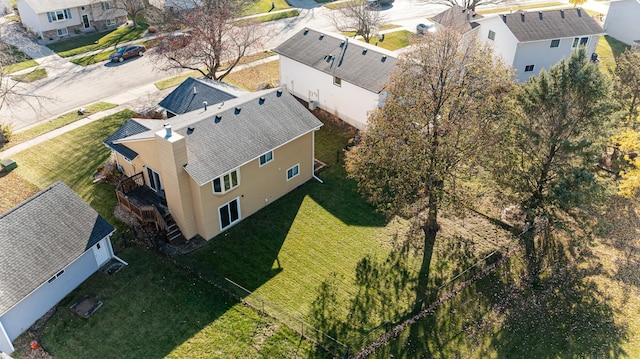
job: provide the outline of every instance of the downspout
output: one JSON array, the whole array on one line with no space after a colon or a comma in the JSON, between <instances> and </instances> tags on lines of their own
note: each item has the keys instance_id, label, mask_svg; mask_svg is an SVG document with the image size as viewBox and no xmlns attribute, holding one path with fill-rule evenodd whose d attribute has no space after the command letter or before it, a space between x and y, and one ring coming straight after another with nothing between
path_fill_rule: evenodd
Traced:
<instances>
[{"instance_id":1,"label":"downspout","mask_svg":"<svg viewBox=\"0 0 640 359\"><path fill-rule=\"evenodd\" d=\"M325 183L322 180L315 175L315 133L316 129L314 129L312 133L312 157L311 159L312 177L321 183Z\"/></svg>"}]
</instances>

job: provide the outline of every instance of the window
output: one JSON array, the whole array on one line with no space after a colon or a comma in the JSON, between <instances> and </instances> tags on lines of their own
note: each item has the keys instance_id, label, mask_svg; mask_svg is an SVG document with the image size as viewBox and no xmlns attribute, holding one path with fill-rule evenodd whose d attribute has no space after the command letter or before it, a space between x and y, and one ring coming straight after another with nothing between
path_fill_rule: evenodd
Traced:
<instances>
[{"instance_id":1,"label":"window","mask_svg":"<svg viewBox=\"0 0 640 359\"><path fill-rule=\"evenodd\" d=\"M553 48L559 47L560 41L559 39L555 39L551 41L551 43L550 47Z\"/></svg>"},{"instance_id":2,"label":"window","mask_svg":"<svg viewBox=\"0 0 640 359\"><path fill-rule=\"evenodd\" d=\"M225 193L233 189L239 185L239 168L232 171L217 178L213 180L213 193Z\"/></svg>"},{"instance_id":3,"label":"window","mask_svg":"<svg viewBox=\"0 0 640 359\"><path fill-rule=\"evenodd\" d=\"M534 70L534 65L526 65L525 68L525 72L530 72Z\"/></svg>"},{"instance_id":4,"label":"window","mask_svg":"<svg viewBox=\"0 0 640 359\"><path fill-rule=\"evenodd\" d=\"M572 48L576 48L578 45L582 46L586 46L588 43L588 37L584 37L580 38L576 37L573 41Z\"/></svg>"},{"instance_id":5,"label":"window","mask_svg":"<svg viewBox=\"0 0 640 359\"><path fill-rule=\"evenodd\" d=\"M162 188L162 183L160 179L160 175L155 171L147 166L147 174L149 185L149 187L155 191L156 192L160 191Z\"/></svg>"},{"instance_id":6,"label":"window","mask_svg":"<svg viewBox=\"0 0 640 359\"><path fill-rule=\"evenodd\" d=\"M68 35L68 31L67 28L63 28L61 29L57 29L57 35L60 36L64 36Z\"/></svg>"},{"instance_id":7,"label":"window","mask_svg":"<svg viewBox=\"0 0 640 359\"><path fill-rule=\"evenodd\" d=\"M106 26L115 26L116 24L116 20L114 19L107 19L106 22Z\"/></svg>"},{"instance_id":8,"label":"window","mask_svg":"<svg viewBox=\"0 0 640 359\"><path fill-rule=\"evenodd\" d=\"M334 76L333 80L333 84L337 86L341 86L341 78Z\"/></svg>"},{"instance_id":9,"label":"window","mask_svg":"<svg viewBox=\"0 0 640 359\"><path fill-rule=\"evenodd\" d=\"M48 281L48 283L51 283L56 279L65 273L65 270L64 269L62 270L55 275L51 277Z\"/></svg>"},{"instance_id":10,"label":"window","mask_svg":"<svg viewBox=\"0 0 640 359\"><path fill-rule=\"evenodd\" d=\"M296 165L292 167L287 170L287 181L295 177L299 174L299 164L296 164Z\"/></svg>"},{"instance_id":11,"label":"window","mask_svg":"<svg viewBox=\"0 0 640 359\"><path fill-rule=\"evenodd\" d=\"M71 13L69 9L64 9L66 10L58 10L54 12L47 12L48 21L51 22L63 21L72 18Z\"/></svg>"},{"instance_id":12,"label":"window","mask_svg":"<svg viewBox=\"0 0 640 359\"><path fill-rule=\"evenodd\" d=\"M494 31L490 30L489 29L488 38L491 40L495 40L495 35L496 35Z\"/></svg>"},{"instance_id":13,"label":"window","mask_svg":"<svg viewBox=\"0 0 640 359\"><path fill-rule=\"evenodd\" d=\"M101 3L102 5L102 10L106 10L111 9L111 3L107 2L103 2Z\"/></svg>"},{"instance_id":14,"label":"window","mask_svg":"<svg viewBox=\"0 0 640 359\"><path fill-rule=\"evenodd\" d=\"M219 211L220 229L223 230L228 227L240 220L240 212L239 199L235 198L223 206L219 207Z\"/></svg>"},{"instance_id":15,"label":"window","mask_svg":"<svg viewBox=\"0 0 640 359\"><path fill-rule=\"evenodd\" d=\"M270 151L260 156L259 161L259 165L262 166L272 161L273 159L273 153L274 152Z\"/></svg>"}]
</instances>

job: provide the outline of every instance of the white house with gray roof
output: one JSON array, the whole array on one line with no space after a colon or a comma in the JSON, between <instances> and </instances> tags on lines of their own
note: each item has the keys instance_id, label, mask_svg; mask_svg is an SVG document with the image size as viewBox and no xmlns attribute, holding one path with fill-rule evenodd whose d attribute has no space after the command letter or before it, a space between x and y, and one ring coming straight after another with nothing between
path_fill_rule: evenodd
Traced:
<instances>
[{"instance_id":1,"label":"white house with gray roof","mask_svg":"<svg viewBox=\"0 0 640 359\"><path fill-rule=\"evenodd\" d=\"M612 0L609 5L609 9L607 13L604 25L604 28L607 34L629 45L640 45L640 0Z\"/></svg>"},{"instance_id":2,"label":"white house with gray roof","mask_svg":"<svg viewBox=\"0 0 640 359\"><path fill-rule=\"evenodd\" d=\"M71 36L75 36L87 32L109 30L127 22L127 12L117 7L114 0L97 1L93 0L17 0L17 6L23 26L46 42L54 41Z\"/></svg>"},{"instance_id":3,"label":"white house with gray roof","mask_svg":"<svg viewBox=\"0 0 640 359\"><path fill-rule=\"evenodd\" d=\"M11 354L14 350L12 342L57 303L112 258L119 260L114 254L110 240L114 228L62 182L57 182L6 213L0 215L0 352Z\"/></svg>"},{"instance_id":4,"label":"white house with gray roof","mask_svg":"<svg viewBox=\"0 0 640 359\"><path fill-rule=\"evenodd\" d=\"M358 129L366 129L369 113L379 107L384 99L384 87L396 67L397 59L392 52L352 39L306 28L294 35L279 46L274 51L280 55L280 82L290 93L303 100L309 102L311 107L316 106L333 114Z\"/></svg>"},{"instance_id":5,"label":"white house with gray roof","mask_svg":"<svg viewBox=\"0 0 640 359\"><path fill-rule=\"evenodd\" d=\"M536 75L543 69L548 69L557 63L563 58L568 58L574 50L580 46L585 46L589 55L594 53L600 36L605 35L602 27L590 16L583 10L579 8L560 10L550 10L535 12L517 12L476 19L472 20L478 24L477 33L477 39L493 46L497 55L501 56L507 64L512 65L519 81L523 82Z\"/></svg>"}]
</instances>

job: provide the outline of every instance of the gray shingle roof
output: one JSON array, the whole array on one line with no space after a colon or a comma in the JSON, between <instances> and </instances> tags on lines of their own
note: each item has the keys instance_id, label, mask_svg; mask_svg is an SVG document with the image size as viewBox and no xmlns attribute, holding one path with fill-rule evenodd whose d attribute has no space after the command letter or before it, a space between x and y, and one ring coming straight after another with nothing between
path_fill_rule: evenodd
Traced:
<instances>
[{"instance_id":1,"label":"gray shingle roof","mask_svg":"<svg viewBox=\"0 0 640 359\"><path fill-rule=\"evenodd\" d=\"M475 21L484 17L483 16L474 12L472 12L458 5L454 5L448 9L438 14L432 18L433 21L445 27L464 33L473 29L479 25Z\"/></svg>"},{"instance_id":2,"label":"gray shingle roof","mask_svg":"<svg viewBox=\"0 0 640 359\"><path fill-rule=\"evenodd\" d=\"M396 65L397 59L390 53L353 39L339 38L334 35L326 34L310 29L303 29L280 45L274 51L282 56L289 58L328 74L338 77L345 81L375 93L380 93L384 87Z\"/></svg>"},{"instance_id":3,"label":"gray shingle roof","mask_svg":"<svg viewBox=\"0 0 640 359\"><path fill-rule=\"evenodd\" d=\"M35 289L77 258L97 242L114 231L113 227L108 223L63 182L57 182L6 213L0 216L0 316L6 312Z\"/></svg>"},{"instance_id":4,"label":"gray shingle roof","mask_svg":"<svg viewBox=\"0 0 640 359\"><path fill-rule=\"evenodd\" d=\"M222 105L208 106L206 111L201 109L171 118L164 122L172 126L173 131L184 136L186 142L188 163L184 168L199 185L203 185L217 177L246 163L300 136L320 127L322 123L291 95L281 89L271 89L245 95L241 97L227 101ZM126 146L127 141L152 138L159 128L117 141Z\"/></svg>"},{"instance_id":5,"label":"gray shingle roof","mask_svg":"<svg viewBox=\"0 0 640 359\"><path fill-rule=\"evenodd\" d=\"M225 83L203 79L197 79L190 77L183 82L159 103L160 106L175 114L183 114L203 107L203 101L207 101L208 105L212 105L235 98L246 92Z\"/></svg>"},{"instance_id":6,"label":"gray shingle roof","mask_svg":"<svg viewBox=\"0 0 640 359\"><path fill-rule=\"evenodd\" d=\"M26 2L36 13L44 13L49 11L60 10L77 7L84 6L89 6L94 2L91 0L21 0Z\"/></svg>"},{"instance_id":7,"label":"gray shingle roof","mask_svg":"<svg viewBox=\"0 0 640 359\"><path fill-rule=\"evenodd\" d=\"M113 134L109 137L103 142L106 146L119 153L127 159L131 161L137 157L138 153L123 145L122 144L114 143L115 141L148 131L151 129L134 119L130 119Z\"/></svg>"},{"instance_id":8,"label":"gray shingle roof","mask_svg":"<svg viewBox=\"0 0 640 359\"><path fill-rule=\"evenodd\" d=\"M524 42L571 37L594 35L604 33L602 27L590 16L583 10L579 8L571 8L573 9L555 10L551 10L536 12L518 12L510 14L499 15L513 34L520 42Z\"/></svg>"}]
</instances>

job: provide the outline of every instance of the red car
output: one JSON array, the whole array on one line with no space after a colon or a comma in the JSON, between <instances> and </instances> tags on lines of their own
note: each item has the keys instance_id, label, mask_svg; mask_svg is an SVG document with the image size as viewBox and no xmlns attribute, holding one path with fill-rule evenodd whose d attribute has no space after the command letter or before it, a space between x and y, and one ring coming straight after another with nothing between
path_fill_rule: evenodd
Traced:
<instances>
[{"instance_id":1,"label":"red car","mask_svg":"<svg viewBox=\"0 0 640 359\"><path fill-rule=\"evenodd\" d=\"M146 47L143 45L128 45L130 46L121 47L115 52L109 56L110 62L122 62L125 60L135 56L142 56L145 51L146 53Z\"/></svg>"}]
</instances>

